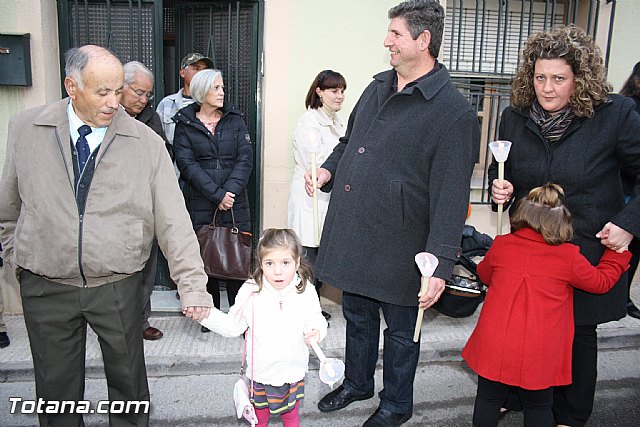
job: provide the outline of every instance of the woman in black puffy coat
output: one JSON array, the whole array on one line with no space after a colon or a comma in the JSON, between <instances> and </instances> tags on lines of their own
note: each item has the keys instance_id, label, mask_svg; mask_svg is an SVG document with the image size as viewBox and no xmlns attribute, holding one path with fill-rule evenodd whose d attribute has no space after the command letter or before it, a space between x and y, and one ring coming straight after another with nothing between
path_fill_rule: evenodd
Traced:
<instances>
[{"instance_id":1,"label":"woman in black puffy coat","mask_svg":"<svg viewBox=\"0 0 640 427\"><path fill-rule=\"evenodd\" d=\"M221 71L208 69L198 72L191 81L190 90L195 103L180 110L173 119L176 123L174 139L174 147L175 160L180 172L180 176L184 181L184 196L194 229L210 223L217 208L217 223L230 228L233 224L231 209L235 218L235 223L240 231L251 232L251 223L247 187L253 166L253 152L247 128L240 111L236 108L224 102L224 89ZM210 277L207 288L212 295L216 307L220 308L219 280ZM226 280L229 305L234 305L236 294L243 281L232 281Z\"/></svg>"}]
</instances>

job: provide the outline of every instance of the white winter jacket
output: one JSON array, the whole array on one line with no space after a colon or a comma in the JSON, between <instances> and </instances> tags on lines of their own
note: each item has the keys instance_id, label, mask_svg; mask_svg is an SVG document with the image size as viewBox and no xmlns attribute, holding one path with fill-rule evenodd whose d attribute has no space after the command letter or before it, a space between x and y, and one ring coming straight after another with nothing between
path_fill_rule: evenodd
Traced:
<instances>
[{"instance_id":1,"label":"white winter jacket","mask_svg":"<svg viewBox=\"0 0 640 427\"><path fill-rule=\"evenodd\" d=\"M309 349L304 342L304 333L316 328L320 333L320 340L325 338L327 331L327 323L322 314L317 294L313 285L308 282L304 292L298 293L295 286L301 279L296 275L291 284L284 289L279 291L273 288L265 278L262 290L257 294L257 284L251 279L244 283L237 294L236 301L227 314L213 308L210 316L199 323L219 334L228 337L240 336L246 329L246 357L247 375L255 381L274 386L280 386L286 383L294 383L303 379L308 369Z\"/></svg>"}]
</instances>

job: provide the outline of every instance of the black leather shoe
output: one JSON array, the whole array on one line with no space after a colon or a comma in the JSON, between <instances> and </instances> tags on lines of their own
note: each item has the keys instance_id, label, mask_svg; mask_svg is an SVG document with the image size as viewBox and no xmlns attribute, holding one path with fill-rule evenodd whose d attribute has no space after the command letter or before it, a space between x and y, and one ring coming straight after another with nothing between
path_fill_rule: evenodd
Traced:
<instances>
[{"instance_id":1,"label":"black leather shoe","mask_svg":"<svg viewBox=\"0 0 640 427\"><path fill-rule=\"evenodd\" d=\"M10 345L10 340L7 333L5 332L0 332L0 348L4 348Z\"/></svg>"},{"instance_id":2,"label":"black leather shoe","mask_svg":"<svg viewBox=\"0 0 640 427\"><path fill-rule=\"evenodd\" d=\"M640 319L640 310L639 308L635 306L633 302L629 301L627 305L627 314L635 318Z\"/></svg>"},{"instance_id":3,"label":"black leather shoe","mask_svg":"<svg viewBox=\"0 0 640 427\"><path fill-rule=\"evenodd\" d=\"M412 416L412 414L403 414L391 412L381 408L378 408L370 418L364 423L362 427L396 427L401 425L408 421Z\"/></svg>"},{"instance_id":4,"label":"black leather shoe","mask_svg":"<svg viewBox=\"0 0 640 427\"><path fill-rule=\"evenodd\" d=\"M337 388L323 397L318 404L318 409L322 412L330 412L342 409L356 401L365 400L373 397L373 392L365 394L356 394L347 390L342 385Z\"/></svg>"}]
</instances>

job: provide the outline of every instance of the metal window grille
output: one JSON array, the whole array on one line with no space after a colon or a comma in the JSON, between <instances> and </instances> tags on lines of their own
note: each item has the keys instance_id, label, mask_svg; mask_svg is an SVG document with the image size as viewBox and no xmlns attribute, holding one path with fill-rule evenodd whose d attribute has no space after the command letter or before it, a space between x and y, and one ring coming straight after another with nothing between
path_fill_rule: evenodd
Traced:
<instances>
[{"instance_id":1,"label":"metal window grille","mask_svg":"<svg viewBox=\"0 0 640 427\"><path fill-rule=\"evenodd\" d=\"M161 2L154 0L58 0L58 12L61 53L61 68L64 68L64 52L70 48L90 44L96 44L110 49L124 63L134 60L142 62L154 73L156 83L155 92L160 98L163 94L162 86L161 45Z\"/></svg>"},{"instance_id":2,"label":"metal window grille","mask_svg":"<svg viewBox=\"0 0 640 427\"><path fill-rule=\"evenodd\" d=\"M608 24L608 33L601 48L607 65L616 1L606 0L448 0L445 21L444 41L440 59L451 72L454 84L476 110L481 128L481 146L471 184L472 203L489 203L488 195L487 170L492 158L487 144L496 139L501 112L510 104L510 81L517 68L524 43L531 34L561 25L575 24L581 27L592 37L596 38L598 29ZM608 10L605 15L601 10Z\"/></svg>"}]
</instances>

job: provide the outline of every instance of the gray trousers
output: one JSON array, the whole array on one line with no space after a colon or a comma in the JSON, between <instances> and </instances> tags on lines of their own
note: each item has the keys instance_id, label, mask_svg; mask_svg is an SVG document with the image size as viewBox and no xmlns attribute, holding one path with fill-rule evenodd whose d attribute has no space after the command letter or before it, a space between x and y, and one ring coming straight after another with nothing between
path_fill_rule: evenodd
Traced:
<instances>
[{"instance_id":1,"label":"gray trousers","mask_svg":"<svg viewBox=\"0 0 640 427\"><path fill-rule=\"evenodd\" d=\"M137 273L125 279L96 287L85 288L55 283L24 269L19 278L25 321L30 342L33 359L37 397L47 401L78 401L84 399L86 338L88 324L97 335L102 354L110 401L149 401L149 394L144 357L142 331L140 320L141 306L140 288L141 274ZM73 413L55 414L39 414L40 426L72 427L84 425L82 415ZM133 410L125 414L109 413L109 426L148 426L149 414Z\"/></svg>"}]
</instances>

